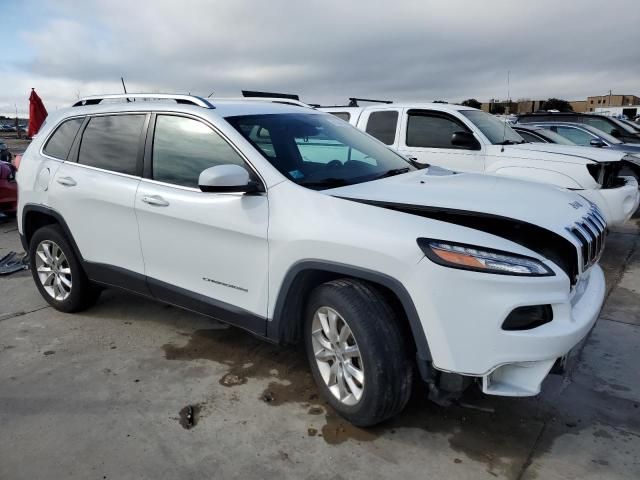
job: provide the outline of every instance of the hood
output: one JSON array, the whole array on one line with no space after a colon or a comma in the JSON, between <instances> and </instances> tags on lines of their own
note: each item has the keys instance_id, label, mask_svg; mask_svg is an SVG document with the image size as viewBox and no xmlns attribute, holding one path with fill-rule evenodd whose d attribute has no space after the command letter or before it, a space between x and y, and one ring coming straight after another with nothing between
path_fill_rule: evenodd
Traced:
<instances>
[{"instance_id":1,"label":"hood","mask_svg":"<svg viewBox=\"0 0 640 480\"><path fill-rule=\"evenodd\" d=\"M590 212L591 204L579 195L558 187L501 176L482 174L453 173L436 167L429 168L383 179L323 191L325 194L403 211L416 210L416 207L424 207L423 211L440 212L454 212L458 215L504 217L535 225L554 232L566 238L566 228Z\"/></svg>"},{"instance_id":2,"label":"hood","mask_svg":"<svg viewBox=\"0 0 640 480\"><path fill-rule=\"evenodd\" d=\"M528 158L536 160L548 160L569 163L580 163L584 164L590 161L600 163L620 161L624 156L626 152L598 148L579 146L554 144L534 143L524 143L526 144L512 145L505 146L503 155L522 158ZM549 154L541 157L540 153Z\"/></svg>"}]
</instances>

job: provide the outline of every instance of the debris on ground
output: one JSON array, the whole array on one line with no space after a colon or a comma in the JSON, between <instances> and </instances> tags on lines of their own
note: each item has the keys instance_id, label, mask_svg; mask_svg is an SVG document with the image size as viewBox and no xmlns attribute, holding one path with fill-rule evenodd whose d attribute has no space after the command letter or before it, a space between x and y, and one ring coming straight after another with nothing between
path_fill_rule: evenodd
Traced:
<instances>
[{"instance_id":1,"label":"debris on ground","mask_svg":"<svg viewBox=\"0 0 640 480\"><path fill-rule=\"evenodd\" d=\"M197 417L199 410L199 406L195 405L188 405L180 410L179 415L179 422L182 427L186 429L190 429L197 425Z\"/></svg>"},{"instance_id":2,"label":"debris on ground","mask_svg":"<svg viewBox=\"0 0 640 480\"><path fill-rule=\"evenodd\" d=\"M18 254L17 252L11 251L0 259L0 275L10 274L19 271L28 269L28 259L26 254Z\"/></svg>"},{"instance_id":3,"label":"debris on ground","mask_svg":"<svg viewBox=\"0 0 640 480\"><path fill-rule=\"evenodd\" d=\"M240 385L246 383L247 379L243 377L231 373L227 373L221 378L219 383L224 386L231 386Z\"/></svg>"},{"instance_id":4,"label":"debris on ground","mask_svg":"<svg viewBox=\"0 0 640 480\"><path fill-rule=\"evenodd\" d=\"M310 427L308 429L308 436L316 436L318 432L318 430L316 428Z\"/></svg>"},{"instance_id":5,"label":"debris on ground","mask_svg":"<svg viewBox=\"0 0 640 480\"><path fill-rule=\"evenodd\" d=\"M264 402L269 403L271 403L274 399L273 393L269 390L265 390L261 396L261 398Z\"/></svg>"}]
</instances>

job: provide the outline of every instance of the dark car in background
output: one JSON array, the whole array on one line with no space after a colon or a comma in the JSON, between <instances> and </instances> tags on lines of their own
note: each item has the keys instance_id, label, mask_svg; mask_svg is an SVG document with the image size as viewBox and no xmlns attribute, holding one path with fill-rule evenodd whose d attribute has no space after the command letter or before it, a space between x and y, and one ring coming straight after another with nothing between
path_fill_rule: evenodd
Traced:
<instances>
[{"instance_id":1,"label":"dark car in background","mask_svg":"<svg viewBox=\"0 0 640 480\"><path fill-rule=\"evenodd\" d=\"M547 143L567 145L575 145L575 143L564 137L546 128L536 125L529 125L515 124L510 127L517 132L527 143Z\"/></svg>"},{"instance_id":2,"label":"dark car in background","mask_svg":"<svg viewBox=\"0 0 640 480\"><path fill-rule=\"evenodd\" d=\"M589 125L617 138L621 141L627 143L640 143L640 133L630 126L615 118L599 115L568 112L535 112L537 113L522 114L518 116L517 123L531 123L538 124L542 122L557 122L583 124Z\"/></svg>"},{"instance_id":3,"label":"dark car in background","mask_svg":"<svg viewBox=\"0 0 640 480\"><path fill-rule=\"evenodd\" d=\"M586 124L569 123L561 122L540 122L535 125L565 138L577 145L584 146L589 146L599 148L604 148L636 154L640 154L640 143L624 143L618 139L598 129Z\"/></svg>"}]
</instances>

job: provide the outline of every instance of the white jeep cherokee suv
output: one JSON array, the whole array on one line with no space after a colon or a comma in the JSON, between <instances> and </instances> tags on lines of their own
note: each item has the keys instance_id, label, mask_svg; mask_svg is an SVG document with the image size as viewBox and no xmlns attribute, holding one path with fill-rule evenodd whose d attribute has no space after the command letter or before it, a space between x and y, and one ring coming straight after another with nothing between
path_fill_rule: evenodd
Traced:
<instances>
[{"instance_id":1,"label":"white jeep cherokee suv","mask_svg":"<svg viewBox=\"0 0 640 480\"><path fill-rule=\"evenodd\" d=\"M53 112L24 155L19 171L19 230L39 293L56 309L70 313L88 307L99 295L99 286L115 286L219 319L277 343L305 343L313 376L332 407L356 425L372 425L401 411L409 397L414 371L429 383L432 392L460 391L474 379L487 394L518 396L535 395L554 363L582 339L595 322L605 294L604 275L597 262L604 246L605 222L598 208L577 194L558 188L499 176L457 174L434 167L419 170L377 140L329 114L295 106L253 101L211 101L191 96L128 93L127 98L154 97L165 101L103 102L105 97L83 99L71 108Z\"/></svg>"},{"instance_id":2,"label":"white jeep cherokee suv","mask_svg":"<svg viewBox=\"0 0 640 480\"><path fill-rule=\"evenodd\" d=\"M640 173L640 158L623 152L605 151L601 149L551 144L529 144L506 123L483 111L463 106L439 103L390 103L382 105L335 107L320 108L347 121L403 154L419 162L441 166L455 171L498 174L546 183L577 191L600 208L609 226L620 225L627 221L637 209L640 199L637 178ZM629 167L637 173L636 177L620 175L619 171Z\"/></svg>"}]
</instances>

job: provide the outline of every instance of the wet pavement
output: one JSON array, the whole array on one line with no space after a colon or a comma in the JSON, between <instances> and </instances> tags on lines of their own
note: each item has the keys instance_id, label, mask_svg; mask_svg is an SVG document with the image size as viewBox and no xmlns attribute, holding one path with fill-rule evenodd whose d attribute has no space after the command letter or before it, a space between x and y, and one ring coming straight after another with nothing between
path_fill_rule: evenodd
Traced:
<instances>
[{"instance_id":1,"label":"wet pavement","mask_svg":"<svg viewBox=\"0 0 640 480\"><path fill-rule=\"evenodd\" d=\"M97 305L82 314L66 315L49 308L39 295L28 271L0 278L0 479L64 478L98 479L153 478L319 478L557 479L640 479L640 226L638 220L610 234L602 262L608 281L608 298L597 325L585 341L573 351L566 375L549 377L540 396L524 399L489 397L471 389L457 406L443 408L427 401L423 390L418 388L405 412L373 429L357 429L341 419L319 397L300 349L280 348L261 341L244 332L191 313L112 290L105 291ZM14 223L0 224L0 256L20 248Z\"/></svg>"}]
</instances>

